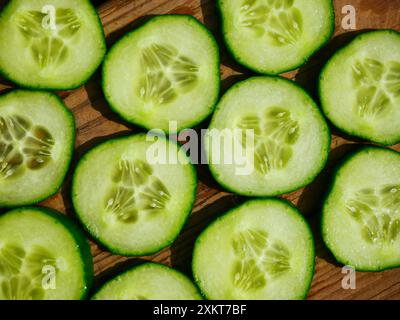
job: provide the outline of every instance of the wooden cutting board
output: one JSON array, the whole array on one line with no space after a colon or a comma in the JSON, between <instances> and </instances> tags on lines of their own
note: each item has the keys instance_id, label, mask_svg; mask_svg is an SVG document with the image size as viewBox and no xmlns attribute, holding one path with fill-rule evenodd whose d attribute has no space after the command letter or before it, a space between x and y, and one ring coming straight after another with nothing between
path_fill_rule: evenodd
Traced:
<instances>
[{"instance_id":1,"label":"wooden cutting board","mask_svg":"<svg viewBox=\"0 0 400 320\"><path fill-rule=\"evenodd\" d=\"M331 153L328 166L313 184L283 197L298 206L313 227L317 246L316 271L308 299L400 299L400 268L379 273L356 273L356 290L346 290L342 288L342 267L336 263L321 241L317 225L320 201L327 184L329 174L333 165L358 142L333 130ZM154 15L174 13L193 15L213 31L220 44L222 58L221 73L223 92L233 84L253 75L233 61L224 47L219 30L219 21L214 0L110 0L98 6L98 11L103 23L109 46L126 32L130 31ZM110 110L102 94L100 83L100 76L98 72L86 85L77 90L59 93L76 117L77 127L76 153L70 172L74 170L77 159L95 144L112 137L140 130L124 122ZM346 5L352 5L356 10L356 29L392 28L400 31L400 0L335 0L336 18L336 28L335 35L328 46L313 57L307 65L296 71L283 75L298 82L315 97L316 77L322 65L334 51L353 37L356 31L342 29L342 8ZM224 192L211 177L206 166L198 166L199 185L196 203L191 217L178 240L170 247L153 256L143 258L172 266L190 275L190 263L194 240L207 224L220 214L242 201L240 197ZM104 250L91 241L92 252L94 259L97 284L107 275L130 263L127 258L115 256ZM75 217L69 195L69 178L57 195L41 204L68 214L73 220ZM0 79L0 92L9 89L13 85ZM400 150L399 144L393 149ZM6 1L0 0L0 5Z\"/></svg>"}]
</instances>

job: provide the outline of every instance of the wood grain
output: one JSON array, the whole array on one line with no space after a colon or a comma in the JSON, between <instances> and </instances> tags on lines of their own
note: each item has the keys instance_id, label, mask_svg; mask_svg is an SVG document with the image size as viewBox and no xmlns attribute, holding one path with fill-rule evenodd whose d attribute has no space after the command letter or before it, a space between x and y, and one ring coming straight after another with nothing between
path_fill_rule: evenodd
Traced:
<instances>
[{"instance_id":1,"label":"wood grain","mask_svg":"<svg viewBox=\"0 0 400 320\"><path fill-rule=\"evenodd\" d=\"M317 245L316 271L308 299L400 299L400 268L380 273L357 273L357 290L343 290L341 284L343 277L341 266L337 265L332 257L322 243L317 230L320 201L327 184L332 167L343 155L353 148L355 143L363 143L338 133L332 129L332 150L327 167L314 183L304 189L282 196L299 207L313 227ZM98 9L105 31L109 46L126 32L133 29L154 15L173 13L191 14L200 20L215 34L221 49L221 68L222 92L238 81L253 74L235 63L226 51L219 32L219 23L214 0L111 0L102 4ZM140 130L123 121L111 112L102 94L98 72L84 87L73 91L59 93L74 114L77 122L77 134L75 159L70 171L74 169L77 159L91 147L100 142L111 137ZM316 78L321 67L334 50L346 43L356 34L341 28L342 6L350 4L357 9L357 29L390 28L400 30L400 0L335 0L336 16L336 34L329 44L312 58L306 65L295 71L282 75L301 84L317 99L315 90ZM211 177L206 166L198 166L199 186L195 206L191 217L179 238L172 246L150 257L144 259L160 262L174 267L190 275L191 254L195 238L211 220L226 210L243 201L240 197L224 192ZM106 275L132 262L126 258L115 256L104 250L91 241L96 273L98 282ZM41 204L68 214L73 220L75 217L69 196L69 178L59 193ZM0 81L0 91L8 90L12 85L5 81ZM400 150L399 144L393 149Z\"/></svg>"}]
</instances>

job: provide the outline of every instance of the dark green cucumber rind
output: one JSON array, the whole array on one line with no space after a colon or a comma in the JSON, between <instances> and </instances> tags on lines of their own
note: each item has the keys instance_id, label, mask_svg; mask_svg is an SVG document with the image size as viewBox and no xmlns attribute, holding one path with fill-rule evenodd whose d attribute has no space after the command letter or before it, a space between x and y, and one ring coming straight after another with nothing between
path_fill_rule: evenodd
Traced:
<instances>
[{"instance_id":1,"label":"dark green cucumber rind","mask_svg":"<svg viewBox=\"0 0 400 320\"><path fill-rule=\"evenodd\" d=\"M261 78L274 78L279 81L281 80L292 83L303 92L309 99L314 108L321 116L325 125L325 131L327 139L327 145L325 151L322 156L323 156L323 160L320 167L314 171L316 172L310 176L304 183L297 186L285 189L280 190L272 194L265 195L263 194L258 194L251 192L242 192L233 188L225 183L220 178L218 173L212 165L208 166L212 175L217 182L225 189L230 192L245 196L254 197L262 197L266 196L269 197L273 197L292 192L302 188L312 183L317 177L325 167L328 160L330 150L331 140L331 135L330 130L328 126L325 121L325 117L315 102L307 92L297 83L288 79L278 76L260 76L249 78L241 82L237 83L227 90L226 95L232 90L236 89L243 83ZM212 127L214 121L215 115L219 111L219 106L217 105L214 115L208 128Z\"/></svg>"},{"instance_id":2,"label":"dark green cucumber rind","mask_svg":"<svg viewBox=\"0 0 400 320\"><path fill-rule=\"evenodd\" d=\"M36 85L38 86L31 85L21 82L17 81L12 75L6 72L0 68L0 76L16 84L21 87L32 90L54 91L59 90L74 90L79 88L83 85L86 84L100 66L103 60L107 50L106 40L104 31L101 20L96 10L91 1L87 0L81 0L87 2L89 10L91 8L92 14L97 18L99 30L102 34L103 50L102 57L96 65L96 67L91 70L88 70L83 80L72 85L68 87L61 86L63 85L51 87ZM9 1L0 12L0 20L2 17L11 6L12 1Z\"/></svg>"},{"instance_id":3,"label":"dark green cucumber rind","mask_svg":"<svg viewBox=\"0 0 400 320\"><path fill-rule=\"evenodd\" d=\"M91 300L95 300L98 293L102 291L102 289L106 287L107 285L111 284L115 281L120 277L135 271L136 269L149 265L155 265L160 266L167 270L176 274L182 279L192 284L197 290L199 295L202 296L202 295L197 285L190 280L191 279L181 272L175 269L174 269L162 264L150 261L146 262L143 262L115 276L101 285L96 292L92 295Z\"/></svg>"},{"instance_id":4,"label":"dark green cucumber rind","mask_svg":"<svg viewBox=\"0 0 400 320\"><path fill-rule=\"evenodd\" d=\"M70 145L65 147L68 151L65 156L68 160L65 167L65 172L62 176L59 181L54 183L54 187L46 194L38 198L33 201L22 201L13 205L2 203L0 199L0 208L14 208L20 206L34 205L39 203L57 194L61 187L68 173L69 168L71 164L74 151L75 139L75 119L72 113L66 106L63 101L58 95L48 92L44 92L40 91L41 94L47 94L51 98L56 98L59 103L60 111L64 112L70 122L69 127L71 130L71 140ZM39 91L27 89L17 89L2 95L0 95L0 99L7 96L12 95L17 95L21 92L30 92L34 93Z\"/></svg>"},{"instance_id":5,"label":"dark green cucumber rind","mask_svg":"<svg viewBox=\"0 0 400 320\"><path fill-rule=\"evenodd\" d=\"M147 133L140 133L138 134L111 139L97 145L90 149L86 154L82 156L78 163L72 176L71 191L71 196L73 205L78 218L86 231L91 235L94 240L103 246L109 251L114 254L127 257L135 257L151 255L156 253L169 246L176 241L189 218L196 199L197 190L198 186L197 181L197 173L195 168L190 162L190 166L193 179L195 182L192 199L187 208L187 213L186 217L182 219L182 223L175 237L173 237L157 248L150 251L144 251L132 252L121 250L109 244L100 237L96 236L90 228L86 224L83 218L84 215L80 212L76 200L77 195L76 191L76 176L80 166L92 152L96 152L96 149L104 145L110 145L114 142L127 139L133 136L145 136ZM165 140L169 143L173 143L180 147L176 142L165 138L160 138ZM180 152L183 152L181 148L179 148Z\"/></svg>"},{"instance_id":6,"label":"dark green cucumber rind","mask_svg":"<svg viewBox=\"0 0 400 320\"><path fill-rule=\"evenodd\" d=\"M298 208L291 203L286 200L282 199L274 198L255 198L242 203L242 204L227 211L208 224L196 239L193 251L192 265L192 269L193 277L202 294L206 299L210 299L207 293L201 286L201 282L198 278L195 272L195 257L196 257L199 244L202 240L203 236L210 230L212 226L221 220L225 217L229 215L233 215L239 209L249 203L257 202L272 201L282 204L289 205L293 210L293 217L300 219L306 226L309 232L309 238L312 244L312 256L314 257L310 266L310 275L307 287L303 295L298 297L298 299L306 299L311 286L314 275L315 269L315 241L312 232L311 228L307 221Z\"/></svg>"},{"instance_id":7,"label":"dark green cucumber rind","mask_svg":"<svg viewBox=\"0 0 400 320\"><path fill-rule=\"evenodd\" d=\"M70 234L73 239L77 244L79 248L79 252L83 263L82 268L84 271L84 278L83 280L85 284L84 290L82 292L80 298L82 300L86 299L89 291L93 283L94 272L93 265L93 260L91 252L89 243L80 229L66 216L60 213L49 208L41 207L21 207L0 215L0 219L6 219L9 215L14 214L19 214L25 210L33 210L38 211L48 216L53 219L56 224L61 224Z\"/></svg>"},{"instance_id":8,"label":"dark green cucumber rind","mask_svg":"<svg viewBox=\"0 0 400 320\"><path fill-rule=\"evenodd\" d=\"M324 244L328 248L332 255L339 264L353 266L350 262L336 254L333 246L327 241L326 228L326 223L325 221L326 217L327 205L327 201L330 195L333 190L337 178L340 174L341 170L345 165L349 163L357 156L362 153L377 150L385 151L389 153L398 155L400 158L400 153L391 149L384 148L373 146L367 145L369 146L359 146L357 150L352 152L348 155L343 158L333 171L332 176L332 182L330 183L323 200L323 204L321 216L320 229L320 233L322 237ZM355 270L362 272L374 272L388 270L400 267L400 264L396 265L385 267L387 268L379 268L359 267Z\"/></svg>"},{"instance_id":9,"label":"dark green cucumber rind","mask_svg":"<svg viewBox=\"0 0 400 320\"><path fill-rule=\"evenodd\" d=\"M223 13L222 6L222 2L227 0L217 0L217 6L221 20L221 26L224 42L230 54L239 64L248 69L258 74L263 75L268 75L272 76L288 72L293 71L306 64L310 59L313 56L325 46L329 42L333 35L335 30L335 12L333 0L330 0L331 12L329 17L330 25L330 29L325 41L322 42L320 46L313 51L299 64L294 65L290 67L281 70L277 70L274 72L267 72L263 70L257 68L242 60L240 56L238 56L228 40L226 34L225 21L226 19Z\"/></svg>"},{"instance_id":10,"label":"dark green cucumber rind","mask_svg":"<svg viewBox=\"0 0 400 320\"><path fill-rule=\"evenodd\" d=\"M383 146L389 146L394 145L400 142L400 131L398 137L391 139L383 140L379 141L375 141L371 136L367 135L360 134L354 131L344 129L340 124L333 121L329 116L329 111L326 106L327 106L327 102L325 98L324 93L322 89L322 83L324 80L325 72L332 62L334 58L339 57L348 47L352 46L354 42L358 41L362 41L364 36L373 33L393 33L400 37L400 32L390 29L382 29L380 30L376 30L364 32L356 37L348 44L336 51L333 55L323 67L319 77L318 86L318 91L323 112L330 123L341 131L351 136L359 138L379 144Z\"/></svg>"},{"instance_id":11,"label":"dark green cucumber rind","mask_svg":"<svg viewBox=\"0 0 400 320\"><path fill-rule=\"evenodd\" d=\"M136 29L131 31L126 34L116 42L108 52L104 60L102 68L102 86L105 97L112 111L119 115L122 119L139 127L145 130L151 130L155 128L147 127L137 121L126 116L120 112L116 106L112 103L111 98L106 89L106 72L105 67L108 60L116 49L119 43L124 39L139 31L150 23L156 22L160 17L162 18L167 16L172 18L173 17L185 17L192 21L195 21L197 25L207 32L210 40L211 40L216 51L216 64L215 69L217 78L220 79L220 60L219 47L216 41L214 36L208 28L191 15L181 14L168 14L154 17ZM177 133L183 130L188 128L192 128L201 123L205 120L213 113L218 102L221 86L219 79L215 85L215 98L213 102L209 107L209 112L200 119L193 120L190 124L184 127L178 128L178 132L169 132L169 134Z\"/></svg>"}]
</instances>

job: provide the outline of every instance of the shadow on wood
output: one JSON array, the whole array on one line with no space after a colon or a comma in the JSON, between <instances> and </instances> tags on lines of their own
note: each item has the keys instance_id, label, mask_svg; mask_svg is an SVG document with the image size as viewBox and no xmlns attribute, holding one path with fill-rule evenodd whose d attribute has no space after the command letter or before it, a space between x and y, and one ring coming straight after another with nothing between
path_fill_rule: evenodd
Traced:
<instances>
[{"instance_id":1,"label":"shadow on wood","mask_svg":"<svg viewBox=\"0 0 400 320\"><path fill-rule=\"evenodd\" d=\"M334 266L338 267L341 266L336 260L335 258L330 251L326 246L323 241L320 230L320 216L314 216L307 219L310 226L311 230L312 231L315 244L315 255L319 258Z\"/></svg>"},{"instance_id":2,"label":"shadow on wood","mask_svg":"<svg viewBox=\"0 0 400 320\"><path fill-rule=\"evenodd\" d=\"M332 150L329 156L328 162L325 168L313 183L305 188L299 199L298 206L299 210L305 215L306 219L309 223L312 230L316 247L316 256L335 266L342 266L336 260L324 243L322 238L320 226L321 224L321 215L323 203L327 196L338 168L349 156L362 146L358 144L344 144Z\"/></svg>"},{"instance_id":3,"label":"shadow on wood","mask_svg":"<svg viewBox=\"0 0 400 320\"><path fill-rule=\"evenodd\" d=\"M15 84L8 80L0 76L0 89L1 93L5 93L15 88Z\"/></svg>"},{"instance_id":4,"label":"shadow on wood","mask_svg":"<svg viewBox=\"0 0 400 320\"><path fill-rule=\"evenodd\" d=\"M359 30L344 33L332 38L330 42L313 56L309 60L305 65L301 67L295 77L295 81L303 87L314 99L318 104L319 102L318 86L319 80L319 76L323 68L328 61L333 55L336 52L348 44L357 36L368 31L371 31L371 29L367 29L363 30Z\"/></svg>"},{"instance_id":5,"label":"shadow on wood","mask_svg":"<svg viewBox=\"0 0 400 320\"><path fill-rule=\"evenodd\" d=\"M187 223L180 236L171 247L171 266L190 276L192 275L191 268L192 255L195 242L198 236L206 227L210 223L227 211L243 202L243 199L235 195L230 195L223 197L204 208L192 214ZM214 257L210 257L211 260Z\"/></svg>"},{"instance_id":6,"label":"shadow on wood","mask_svg":"<svg viewBox=\"0 0 400 320\"><path fill-rule=\"evenodd\" d=\"M236 74L227 77L222 80L221 87L221 95L225 93L232 85L247 78L254 74L244 67L237 63L229 51L225 44L221 26L221 20L218 8L216 6L216 1L212 0L201 0L201 8L205 26L212 32L218 44L220 50L220 54L221 64L227 68L231 69Z\"/></svg>"},{"instance_id":7,"label":"shadow on wood","mask_svg":"<svg viewBox=\"0 0 400 320\"><path fill-rule=\"evenodd\" d=\"M101 137L97 137L83 144L76 149L68 172L65 180L60 192L65 206L65 211L68 216L77 223L81 224L79 220L77 219L75 211L72 204L71 195L71 186L73 174L79 161L84 154L97 145L110 139L126 136L132 133L129 131L123 131L110 135ZM87 235L91 240L92 238L89 233L86 232Z\"/></svg>"},{"instance_id":8,"label":"shadow on wood","mask_svg":"<svg viewBox=\"0 0 400 320\"><path fill-rule=\"evenodd\" d=\"M297 205L300 211L306 216L311 216L317 214L321 212L323 202L328 191L330 187L333 177L335 171L337 167L343 160L349 154L359 148L359 145L355 144L344 144L332 150L329 155L327 164L323 170L314 181L314 182L309 185L305 187L300 197Z\"/></svg>"},{"instance_id":9,"label":"shadow on wood","mask_svg":"<svg viewBox=\"0 0 400 320\"><path fill-rule=\"evenodd\" d=\"M116 113L111 109L109 105L104 96L101 83L102 79L101 70L98 70L92 78L86 83L85 88L92 107L99 112L100 112L103 117L109 120L120 124L124 126L129 128L134 131L141 131L144 130L134 125L129 123L123 119Z\"/></svg>"},{"instance_id":10,"label":"shadow on wood","mask_svg":"<svg viewBox=\"0 0 400 320\"><path fill-rule=\"evenodd\" d=\"M108 48L109 48L113 45L124 36L128 33L141 26L151 19L158 15L148 14L150 15L145 15L138 18L133 21L125 26L115 31L108 35L107 34L106 40Z\"/></svg>"},{"instance_id":11,"label":"shadow on wood","mask_svg":"<svg viewBox=\"0 0 400 320\"><path fill-rule=\"evenodd\" d=\"M190 157L196 169L197 173L198 180L200 181L210 188L220 191L224 191L224 190L215 179L211 173L210 169L207 163L207 157L205 149L205 142L204 140L205 130L209 127L209 118L206 120L196 128L192 129L196 132L197 141L196 142L192 142L191 146L195 146L197 142L197 149L190 149ZM182 135L178 142L182 145L190 142L191 134L186 140L182 140ZM188 132L184 130L181 134Z\"/></svg>"},{"instance_id":12,"label":"shadow on wood","mask_svg":"<svg viewBox=\"0 0 400 320\"><path fill-rule=\"evenodd\" d=\"M131 259L117 263L112 267L107 269L99 274L94 278L94 282L91 290L90 291L90 295L95 294L106 282L111 280L117 276L135 267L144 263L148 262L150 261L140 258L133 258Z\"/></svg>"}]
</instances>

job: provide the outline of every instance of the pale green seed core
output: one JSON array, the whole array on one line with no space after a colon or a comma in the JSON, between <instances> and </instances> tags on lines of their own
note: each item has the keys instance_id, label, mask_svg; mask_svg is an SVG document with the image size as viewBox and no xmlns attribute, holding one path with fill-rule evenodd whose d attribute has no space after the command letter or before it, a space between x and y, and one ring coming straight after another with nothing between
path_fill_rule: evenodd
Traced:
<instances>
[{"instance_id":1,"label":"pale green seed core","mask_svg":"<svg viewBox=\"0 0 400 320\"><path fill-rule=\"evenodd\" d=\"M65 63L69 54L69 50L68 45L72 42L76 40L81 28L81 23L75 11L69 8L57 8L55 12L55 29L48 28L49 24L44 23L46 19L50 19L48 15L39 11L27 11L17 14L15 21L17 26L21 34L27 43L32 57L40 69L57 66Z\"/></svg>"},{"instance_id":2,"label":"pale green seed core","mask_svg":"<svg viewBox=\"0 0 400 320\"><path fill-rule=\"evenodd\" d=\"M154 44L142 49L141 64L143 76L139 79L139 84L136 89L137 94L146 105L154 106L165 105L171 103L181 94L188 93L194 89L198 81L198 77L199 67L188 57L179 53L174 46L166 44Z\"/></svg>"},{"instance_id":3,"label":"pale green seed core","mask_svg":"<svg viewBox=\"0 0 400 320\"><path fill-rule=\"evenodd\" d=\"M26 170L38 170L46 166L51 160L51 152L54 145L54 140L51 134L45 127L32 124L29 120L22 116L18 115L11 115L7 116L0 116L0 179L10 179L17 176Z\"/></svg>"},{"instance_id":4,"label":"pale green seed core","mask_svg":"<svg viewBox=\"0 0 400 320\"><path fill-rule=\"evenodd\" d=\"M400 63L395 61L391 61L386 64L374 59L364 58L355 62L352 69L353 75L353 82L356 89L355 107L354 108L356 114L360 117L371 120L384 116L393 106L393 99L397 99L400 95Z\"/></svg>"},{"instance_id":5,"label":"pale green seed core","mask_svg":"<svg viewBox=\"0 0 400 320\"><path fill-rule=\"evenodd\" d=\"M266 287L268 278L280 277L290 269L290 253L286 246L279 240L270 239L266 231L254 229L248 229L248 230L237 233L232 244L232 248L234 253L235 259L233 266L232 274L233 284L238 288L245 291L258 290Z\"/></svg>"},{"instance_id":6,"label":"pale green seed core","mask_svg":"<svg viewBox=\"0 0 400 320\"><path fill-rule=\"evenodd\" d=\"M295 6L295 0L245 0L240 9L239 26L253 31L256 36L260 38L266 36L270 41L272 45L279 46L284 46L296 44L301 36L303 31L303 21L301 13Z\"/></svg>"},{"instance_id":7,"label":"pale green seed core","mask_svg":"<svg viewBox=\"0 0 400 320\"><path fill-rule=\"evenodd\" d=\"M4 244L0 249L0 290L4 299L9 300L39 300L44 298L45 294L45 289L43 288L42 281L44 277L43 267L48 266L53 266L57 272L58 268L56 259L44 248L40 246L34 246L26 250L22 247L18 245L8 244Z\"/></svg>"},{"instance_id":8,"label":"pale green seed core","mask_svg":"<svg viewBox=\"0 0 400 320\"><path fill-rule=\"evenodd\" d=\"M360 231L362 236L365 241L379 245L386 244L392 244L398 239L400 232L400 185L386 185L379 188L369 188L363 189L357 192L345 202L346 211L360 226Z\"/></svg>"},{"instance_id":9,"label":"pale green seed core","mask_svg":"<svg viewBox=\"0 0 400 320\"><path fill-rule=\"evenodd\" d=\"M119 221L126 223L133 223L137 221L141 213L151 212L155 213L165 209L170 198L170 193L161 180L154 175L152 167L146 162L139 160L134 161L126 160L120 160L111 179L112 186L106 195L105 208L106 215L111 215Z\"/></svg>"},{"instance_id":10,"label":"pale green seed core","mask_svg":"<svg viewBox=\"0 0 400 320\"><path fill-rule=\"evenodd\" d=\"M257 171L264 175L268 174L271 170L279 170L284 169L292 157L292 147L297 141L299 137L299 133L300 129L297 121L293 120L290 112L283 108L279 107L270 107L266 112L262 118L257 115L249 115L240 119L237 124L237 128L241 129L241 133L240 142L245 149L249 146L248 140L247 130L251 130L254 134L254 166Z\"/></svg>"}]
</instances>

